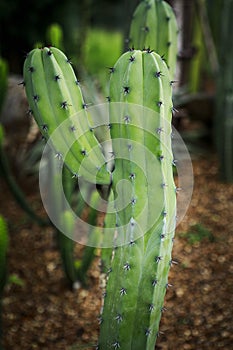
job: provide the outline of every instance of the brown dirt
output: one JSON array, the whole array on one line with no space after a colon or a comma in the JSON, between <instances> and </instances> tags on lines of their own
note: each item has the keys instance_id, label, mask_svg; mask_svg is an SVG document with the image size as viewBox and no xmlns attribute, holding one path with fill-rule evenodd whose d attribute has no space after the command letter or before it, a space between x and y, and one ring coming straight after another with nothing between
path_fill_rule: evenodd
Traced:
<instances>
[{"instance_id":1,"label":"brown dirt","mask_svg":"<svg viewBox=\"0 0 233 350\"><path fill-rule=\"evenodd\" d=\"M177 228L173 254L174 259L179 262L171 268L169 281L172 285L167 292L165 305L166 309L161 322L161 333L157 343L157 349L167 350L188 349L194 350L219 349L232 350L233 338L232 309L233 301L233 265L232 254L233 232L233 185L221 183L218 177L218 165L214 156L209 155L193 161L195 180L195 186L191 204L184 220ZM1 181L2 198L0 211L8 220L10 232L10 245L8 257L9 273L17 275L23 282L23 287L11 283L5 288L3 304L4 342L5 350L29 350L33 349L50 350L93 349L98 340L98 319L101 303L101 289L99 285L98 257L89 272L89 288L73 292L68 288L63 273L60 259L53 233L50 228L42 229L30 221L13 200L5 184ZM211 232L212 239L205 238L200 241L190 244L182 232L187 232L196 224L200 224ZM33 191L27 191L28 200L39 213L43 213L41 206L37 186Z\"/></svg>"}]
</instances>

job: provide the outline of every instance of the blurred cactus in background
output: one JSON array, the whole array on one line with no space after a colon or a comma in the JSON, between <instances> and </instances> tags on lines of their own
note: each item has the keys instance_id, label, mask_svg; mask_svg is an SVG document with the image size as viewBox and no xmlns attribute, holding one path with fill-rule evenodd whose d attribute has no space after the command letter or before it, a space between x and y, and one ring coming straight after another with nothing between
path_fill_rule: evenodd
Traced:
<instances>
[{"instance_id":1,"label":"blurred cactus in background","mask_svg":"<svg viewBox=\"0 0 233 350\"><path fill-rule=\"evenodd\" d=\"M233 182L233 50L232 39L233 23L232 19L233 7L233 0L222 0L221 27L221 35L219 43L219 71L217 79L216 105L215 126L215 130L214 130L220 165L220 171L222 179L228 182Z\"/></svg>"}]
</instances>

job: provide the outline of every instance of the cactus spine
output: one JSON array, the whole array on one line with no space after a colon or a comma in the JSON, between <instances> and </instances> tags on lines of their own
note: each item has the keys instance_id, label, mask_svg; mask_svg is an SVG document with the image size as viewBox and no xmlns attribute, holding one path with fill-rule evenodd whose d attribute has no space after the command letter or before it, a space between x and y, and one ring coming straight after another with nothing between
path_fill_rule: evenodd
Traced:
<instances>
[{"instance_id":1,"label":"cactus spine","mask_svg":"<svg viewBox=\"0 0 233 350\"><path fill-rule=\"evenodd\" d=\"M105 165L106 161L102 153L101 147L97 140L89 123L88 114L86 110L87 106L83 99L80 87L69 60L60 50L53 47L49 48L33 49L28 55L24 65L24 80L30 108L45 139L50 138L59 158L62 157L69 170L76 176L84 176L88 181L101 184L108 184L110 181L110 177Z\"/></svg>"},{"instance_id":2,"label":"cactus spine","mask_svg":"<svg viewBox=\"0 0 233 350\"><path fill-rule=\"evenodd\" d=\"M141 49L149 47L154 50L164 58L169 68L171 78L174 79L175 74L177 50L177 37L178 31L176 19L173 10L167 2L160 0L143 0L137 7L134 13L130 28L129 41L131 46L132 46L136 49Z\"/></svg>"},{"instance_id":3,"label":"cactus spine","mask_svg":"<svg viewBox=\"0 0 233 350\"><path fill-rule=\"evenodd\" d=\"M171 254L175 224L175 209L176 205L175 192L172 170L173 157L171 147L171 116L172 112L171 89L171 84L167 67L160 56L150 50L131 50L120 57L112 71L110 83L110 112L111 134L115 159L115 169L112 175L112 186L115 198L120 198L116 203L116 223L119 239L119 245L115 250L112 264L107 283L98 349L147 350L153 350L156 341L167 283L168 273L171 262ZM131 191L118 185L123 181L130 181ZM123 209L119 206L123 203L127 203Z\"/></svg>"}]
</instances>

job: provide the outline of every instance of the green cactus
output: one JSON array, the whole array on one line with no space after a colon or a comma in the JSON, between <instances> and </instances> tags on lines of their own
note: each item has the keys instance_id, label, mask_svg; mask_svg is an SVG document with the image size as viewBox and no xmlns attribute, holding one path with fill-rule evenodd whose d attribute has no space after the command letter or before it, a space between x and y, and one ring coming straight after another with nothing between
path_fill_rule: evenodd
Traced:
<instances>
[{"instance_id":1,"label":"green cactus","mask_svg":"<svg viewBox=\"0 0 233 350\"><path fill-rule=\"evenodd\" d=\"M6 281L6 255L8 247L8 234L7 225L5 220L0 214L0 295L2 294Z\"/></svg>"},{"instance_id":2,"label":"green cactus","mask_svg":"<svg viewBox=\"0 0 233 350\"><path fill-rule=\"evenodd\" d=\"M176 207L176 191L172 171L173 157L171 147L171 117L172 113L171 84L167 67L160 56L148 49L144 51L132 50L122 55L112 70L110 82L110 128L115 158L115 169L112 175L112 186L115 197L116 223L118 234L117 247L114 252L114 256L107 283L103 312L101 318L101 328L98 349L147 350L154 349L168 281L168 273L172 260L171 255L175 225ZM126 186L120 185L124 181L131 184L131 189L127 190ZM122 203L127 203L122 210Z\"/></svg>"},{"instance_id":3,"label":"green cactus","mask_svg":"<svg viewBox=\"0 0 233 350\"><path fill-rule=\"evenodd\" d=\"M0 112L5 98L5 97L7 89L7 85L8 69L8 65L6 61L0 57Z\"/></svg>"},{"instance_id":4,"label":"green cactus","mask_svg":"<svg viewBox=\"0 0 233 350\"><path fill-rule=\"evenodd\" d=\"M61 50L65 49L64 48L63 41L63 31L61 26L57 23L52 23L48 28L46 34L46 38L48 43L53 46Z\"/></svg>"},{"instance_id":5,"label":"green cactus","mask_svg":"<svg viewBox=\"0 0 233 350\"><path fill-rule=\"evenodd\" d=\"M0 349L4 349L2 347L2 337L3 333L2 326L2 296L5 284L6 284L7 278L7 251L9 242L7 224L4 218L0 215Z\"/></svg>"},{"instance_id":6,"label":"green cactus","mask_svg":"<svg viewBox=\"0 0 233 350\"><path fill-rule=\"evenodd\" d=\"M178 31L176 19L173 11L170 5L166 2L162 0L142 0L139 4L134 12L130 28L129 39L130 45L137 49L141 49L149 47L162 56L166 62L169 68L171 79L174 79L176 66L177 50L177 45Z\"/></svg>"},{"instance_id":7,"label":"green cactus","mask_svg":"<svg viewBox=\"0 0 233 350\"><path fill-rule=\"evenodd\" d=\"M42 218L36 214L32 207L28 202L24 194L21 189L18 185L13 174L12 173L4 147L3 142L4 144L4 130L2 125L0 123L0 173L4 178L5 182L7 183L8 187L12 194L14 198L19 205L31 219L41 226L46 226L50 223L49 222L48 220Z\"/></svg>"},{"instance_id":8,"label":"green cactus","mask_svg":"<svg viewBox=\"0 0 233 350\"><path fill-rule=\"evenodd\" d=\"M24 64L24 79L28 101L32 112L42 133L43 137L50 140L57 153L58 158L62 157L69 170L76 176L83 176L89 181L93 183L104 184L109 184L110 180L109 172L106 169L106 162L99 144L90 125L86 104L83 99L80 87L69 60L60 50L53 47L49 48L40 49L35 49L30 52L27 57Z\"/></svg>"},{"instance_id":9,"label":"green cactus","mask_svg":"<svg viewBox=\"0 0 233 350\"><path fill-rule=\"evenodd\" d=\"M221 37L219 50L219 71L217 79L216 107L215 123L214 127L215 131L215 139L217 147L220 165L220 172L223 180L229 182L233 182L233 108L233 49L231 41L231 36L233 25L231 16L233 9L233 0L224 0L222 4Z\"/></svg>"}]
</instances>

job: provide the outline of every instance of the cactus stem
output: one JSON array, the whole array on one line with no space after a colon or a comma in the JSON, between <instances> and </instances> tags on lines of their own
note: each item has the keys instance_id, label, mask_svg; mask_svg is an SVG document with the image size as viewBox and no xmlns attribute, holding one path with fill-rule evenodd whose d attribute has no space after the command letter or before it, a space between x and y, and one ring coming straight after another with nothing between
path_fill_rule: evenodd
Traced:
<instances>
[{"instance_id":1,"label":"cactus stem","mask_svg":"<svg viewBox=\"0 0 233 350\"><path fill-rule=\"evenodd\" d=\"M106 98L107 102L110 102L111 100L110 96L107 96Z\"/></svg>"},{"instance_id":2,"label":"cactus stem","mask_svg":"<svg viewBox=\"0 0 233 350\"><path fill-rule=\"evenodd\" d=\"M31 71L31 73L35 72L35 68L32 66L31 65L28 69L30 73Z\"/></svg>"},{"instance_id":3,"label":"cactus stem","mask_svg":"<svg viewBox=\"0 0 233 350\"><path fill-rule=\"evenodd\" d=\"M158 107L162 107L160 106L164 103L162 101L158 101L157 104Z\"/></svg>"},{"instance_id":4,"label":"cactus stem","mask_svg":"<svg viewBox=\"0 0 233 350\"><path fill-rule=\"evenodd\" d=\"M47 54L49 57L52 56L52 52L53 51L49 50L48 49Z\"/></svg>"}]
</instances>

